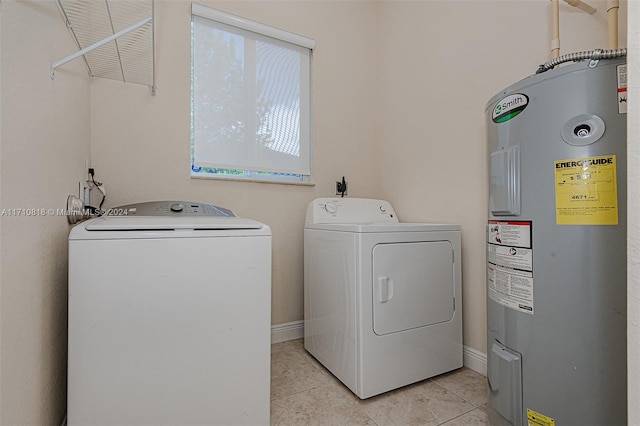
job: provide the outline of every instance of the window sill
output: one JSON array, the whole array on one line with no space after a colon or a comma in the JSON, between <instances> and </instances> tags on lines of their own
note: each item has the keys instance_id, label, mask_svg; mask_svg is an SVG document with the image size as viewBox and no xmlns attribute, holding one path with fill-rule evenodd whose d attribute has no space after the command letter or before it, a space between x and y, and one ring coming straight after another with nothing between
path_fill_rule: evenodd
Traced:
<instances>
[{"instance_id":1,"label":"window sill","mask_svg":"<svg viewBox=\"0 0 640 426\"><path fill-rule=\"evenodd\" d=\"M287 181L267 180L263 180L247 178L232 178L212 176L191 175L190 177L193 179L214 180L221 181L246 182L266 184L292 185L293 186L315 186L315 182L303 182Z\"/></svg>"}]
</instances>

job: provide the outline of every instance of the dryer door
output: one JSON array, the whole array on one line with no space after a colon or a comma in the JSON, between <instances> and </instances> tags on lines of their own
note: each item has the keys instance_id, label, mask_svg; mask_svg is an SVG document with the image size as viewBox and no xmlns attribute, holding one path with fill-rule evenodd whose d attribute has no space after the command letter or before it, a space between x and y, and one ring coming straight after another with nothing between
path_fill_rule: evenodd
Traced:
<instances>
[{"instance_id":1,"label":"dryer door","mask_svg":"<svg viewBox=\"0 0 640 426\"><path fill-rule=\"evenodd\" d=\"M423 242L377 244L373 249L373 326L375 334L382 335L444 322L451 320L454 314L454 282L453 247L449 241L431 241Z\"/></svg>"}]
</instances>

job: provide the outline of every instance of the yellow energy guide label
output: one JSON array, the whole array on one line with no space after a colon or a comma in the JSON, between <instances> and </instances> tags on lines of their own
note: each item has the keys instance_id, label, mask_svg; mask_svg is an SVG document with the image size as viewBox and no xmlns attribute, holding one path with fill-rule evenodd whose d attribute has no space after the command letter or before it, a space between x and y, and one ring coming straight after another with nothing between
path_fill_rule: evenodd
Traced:
<instances>
[{"instance_id":1,"label":"yellow energy guide label","mask_svg":"<svg viewBox=\"0 0 640 426\"><path fill-rule=\"evenodd\" d=\"M535 411L527 408L527 414L528 426L555 426L555 422L553 418L546 416Z\"/></svg>"},{"instance_id":2,"label":"yellow energy guide label","mask_svg":"<svg viewBox=\"0 0 640 426\"><path fill-rule=\"evenodd\" d=\"M616 156L612 155L561 160L555 161L556 224L561 225L618 225L618 205L616 171Z\"/></svg>"}]
</instances>

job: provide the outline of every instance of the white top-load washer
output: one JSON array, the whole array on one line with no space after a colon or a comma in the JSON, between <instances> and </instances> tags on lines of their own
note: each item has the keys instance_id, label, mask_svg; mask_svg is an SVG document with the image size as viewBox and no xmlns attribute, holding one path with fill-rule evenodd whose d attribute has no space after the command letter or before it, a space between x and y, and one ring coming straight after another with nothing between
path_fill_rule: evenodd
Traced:
<instances>
[{"instance_id":1,"label":"white top-load washer","mask_svg":"<svg viewBox=\"0 0 640 426\"><path fill-rule=\"evenodd\" d=\"M418 223L400 223L391 205L383 200L344 198L320 198L310 203L307 210L304 234L304 310L305 322L304 343L306 350L310 353L360 398L366 398L462 367L463 363L462 337L461 238L459 225Z\"/></svg>"},{"instance_id":2,"label":"white top-load washer","mask_svg":"<svg viewBox=\"0 0 640 426\"><path fill-rule=\"evenodd\" d=\"M269 424L270 405L271 230L268 226L253 220L236 217L230 210L199 203L166 201L137 204L111 209L109 215L80 223L71 230L69 240L68 379L68 425L228 425Z\"/></svg>"}]
</instances>

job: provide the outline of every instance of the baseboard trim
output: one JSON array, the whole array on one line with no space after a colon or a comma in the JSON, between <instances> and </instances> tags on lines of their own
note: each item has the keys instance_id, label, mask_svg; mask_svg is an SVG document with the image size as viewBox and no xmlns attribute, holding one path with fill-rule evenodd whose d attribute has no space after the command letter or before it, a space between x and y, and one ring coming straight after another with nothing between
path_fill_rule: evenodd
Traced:
<instances>
[{"instance_id":1,"label":"baseboard trim","mask_svg":"<svg viewBox=\"0 0 640 426\"><path fill-rule=\"evenodd\" d=\"M279 343L292 340L300 339L304 337L304 320L300 320L281 324L273 325L271 328L271 344Z\"/></svg>"},{"instance_id":2,"label":"baseboard trim","mask_svg":"<svg viewBox=\"0 0 640 426\"><path fill-rule=\"evenodd\" d=\"M292 340L300 339L304 337L304 321L302 320L296 321L271 326L271 344L286 342ZM480 374L486 376L487 372L487 355L468 346L463 346L463 362L464 366L473 370Z\"/></svg>"},{"instance_id":3,"label":"baseboard trim","mask_svg":"<svg viewBox=\"0 0 640 426\"><path fill-rule=\"evenodd\" d=\"M485 376L487 375L487 355L483 353L465 345L463 348L463 362L464 366L469 368L474 371Z\"/></svg>"}]
</instances>

